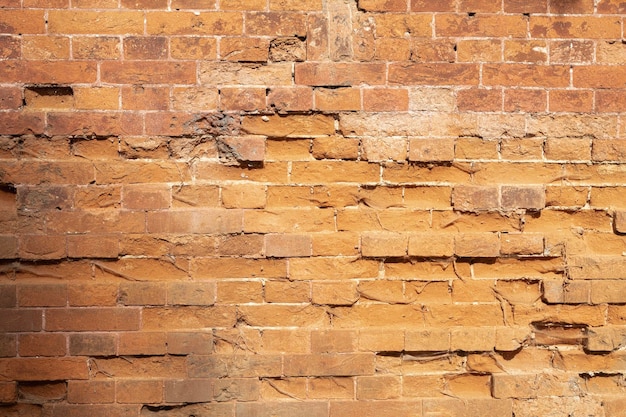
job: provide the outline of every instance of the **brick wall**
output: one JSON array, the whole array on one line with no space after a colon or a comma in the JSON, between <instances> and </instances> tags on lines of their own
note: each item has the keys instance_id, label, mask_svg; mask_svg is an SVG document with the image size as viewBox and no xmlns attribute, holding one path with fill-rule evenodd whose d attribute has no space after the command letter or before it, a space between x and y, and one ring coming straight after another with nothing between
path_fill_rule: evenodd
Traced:
<instances>
[{"instance_id":1,"label":"brick wall","mask_svg":"<svg viewBox=\"0 0 626 417\"><path fill-rule=\"evenodd\" d=\"M609 0L0 0L0 415L13 417L246 417L626 416L626 87L625 2Z\"/></svg>"}]
</instances>

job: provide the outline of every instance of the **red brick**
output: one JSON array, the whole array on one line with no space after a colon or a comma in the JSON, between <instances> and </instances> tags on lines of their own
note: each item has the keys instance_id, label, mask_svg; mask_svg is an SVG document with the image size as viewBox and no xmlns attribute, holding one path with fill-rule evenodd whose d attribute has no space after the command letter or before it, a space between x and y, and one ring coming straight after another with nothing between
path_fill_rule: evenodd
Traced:
<instances>
[{"instance_id":1,"label":"red brick","mask_svg":"<svg viewBox=\"0 0 626 417\"><path fill-rule=\"evenodd\" d=\"M171 332L167 334L167 350L169 354L176 355L199 354L210 354L213 350L213 336L212 332ZM166 387L166 396L167 394L167 385Z\"/></svg>"},{"instance_id":2,"label":"red brick","mask_svg":"<svg viewBox=\"0 0 626 417\"><path fill-rule=\"evenodd\" d=\"M452 192L452 203L454 208L461 211L493 210L499 208L498 196L498 192L497 188L493 187L465 186L456 186Z\"/></svg>"},{"instance_id":3,"label":"red brick","mask_svg":"<svg viewBox=\"0 0 626 417\"><path fill-rule=\"evenodd\" d=\"M242 13L228 12L207 12L197 15L192 12L176 11L178 12L148 12L147 17L147 30L148 34L164 35L238 35L242 33L243 25Z\"/></svg>"},{"instance_id":4,"label":"red brick","mask_svg":"<svg viewBox=\"0 0 626 417\"><path fill-rule=\"evenodd\" d=\"M69 308L65 309L48 309L46 312L46 330L51 331L91 331L138 330L140 318L138 309L124 308Z\"/></svg>"},{"instance_id":5,"label":"red brick","mask_svg":"<svg viewBox=\"0 0 626 417\"><path fill-rule=\"evenodd\" d=\"M164 305L166 301L166 284L164 283L131 282L120 284L118 301L124 305Z\"/></svg>"},{"instance_id":6,"label":"red brick","mask_svg":"<svg viewBox=\"0 0 626 417\"><path fill-rule=\"evenodd\" d=\"M65 236L43 235L27 235L25 236L21 236L19 244L19 253L21 258L28 259L55 259L64 258L67 254Z\"/></svg>"},{"instance_id":7,"label":"red brick","mask_svg":"<svg viewBox=\"0 0 626 417\"><path fill-rule=\"evenodd\" d=\"M88 379L88 366L86 358L60 357L62 358L22 358L0 359L0 371L8 380L25 381L44 381L75 380L83 380ZM37 373L32 371L37 369Z\"/></svg>"},{"instance_id":8,"label":"red brick","mask_svg":"<svg viewBox=\"0 0 626 417\"><path fill-rule=\"evenodd\" d=\"M234 233L241 232L243 227L243 214L241 210L215 209L203 209L205 210L187 211L173 211L148 213L147 220L147 228L150 233Z\"/></svg>"},{"instance_id":9,"label":"red brick","mask_svg":"<svg viewBox=\"0 0 626 417\"><path fill-rule=\"evenodd\" d=\"M267 96L267 101L268 107L275 110L279 113L282 113L292 111L305 111L312 108L313 104L313 89L306 87L276 87L270 89Z\"/></svg>"},{"instance_id":10,"label":"red brick","mask_svg":"<svg viewBox=\"0 0 626 417\"><path fill-rule=\"evenodd\" d=\"M66 356L66 339L65 335L59 334L21 334L18 336L19 350L19 355L23 357L34 356L44 356Z\"/></svg>"},{"instance_id":11,"label":"red brick","mask_svg":"<svg viewBox=\"0 0 626 417\"><path fill-rule=\"evenodd\" d=\"M508 112L542 112L546 111L547 104L548 100L546 91L535 89L506 89L504 92L504 110Z\"/></svg>"},{"instance_id":12,"label":"red brick","mask_svg":"<svg viewBox=\"0 0 626 417\"><path fill-rule=\"evenodd\" d=\"M561 65L553 65L549 66L526 64L485 64L483 67L483 83L487 86L512 86L537 87L567 87L569 84L569 67Z\"/></svg>"},{"instance_id":13,"label":"red brick","mask_svg":"<svg viewBox=\"0 0 626 417\"><path fill-rule=\"evenodd\" d=\"M530 32L532 37L551 38L571 38L594 39L614 39L620 37L620 25L619 21L611 17L597 16L593 17L589 16L530 16ZM571 14L571 11L566 12ZM570 8L571 5L566 7Z\"/></svg>"},{"instance_id":14,"label":"red brick","mask_svg":"<svg viewBox=\"0 0 626 417\"><path fill-rule=\"evenodd\" d=\"M242 127L245 132L257 135L264 135L270 137L306 137L333 134L335 131L333 118L328 115L309 115L269 116L264 117L254 116L248 116L243 119Z\"/></svg>"},{"instance_id":15,"label":"red brick","mask_svg":"<svg viewBox=\"0 0 626 417\"><path fill-rule=\"evenodd\" d=\"M20 58L21 54L21 39L17 36L0 36L0 57L4 59L13 59Z\"/></svg>"},{"instance_id":16,"label":"red brick","mask_svg":"<svg viewBox=\"0 0 626 417\"><path fill-rule=\"evenodd\" d=\"M352 88L338 88L334 89L318 88L314 90L315 109L323 111L355 111L361 109L361 104L360 89Z\"/></svg>"},{"instance_id":17,"label":"red brick","mask_svg":"<svg viewBox=\"0 0 626 417\"><path fill-rule=\"evenodd\" d=\"M166 333L160 332L124 332L119 334L119 338L118 355L165 355L167 347Z\"/></svg>"},{"instance_id":18,"label":"red brick","mask_svg":"<svg viewBox=\"0 0 626 417\"><path fill-rule=\"evenodd\" d=\"M167 110L169 106L169 88L150 87L140 86L122 88L122 108L125 110Z\"/></svg>"},{"instance_id":19,"label":"red brick","mask_svg":"<svg viewBox=\"0 0 626 417\"><path fill-rule=\"evenodd\" d=\"M246 26L246 34L256 36L306 36L306 23L305 16L301 13L279 12L250 12L245 14Z\"/></svg>"},{"instance_id":20,"label":"red brick","mask_svg":"<svg viewBox=\"0 0 626 417\"><path fill-rule=\"evenodd\" d=\"M466 14L439 14L435 16L435 29L437 36L456 37L508 37L523 38L526 34L527 23L523 16L515 15L487 14L470 15Z\"/></svg>"},{"instance_id":21,"label":"red brick","mask_svg":"<svg viewBox=\"0 0 626 417\"><path fill-rule=\"evenodd\" d=\"M234 306L227 306L220 305L216 306L200 306L156 307L143 309L143 330L189 330L193 329L197 330L212 327L232 327L236 320Z\"/></svg>"},{"instance_id":22,"label":"red brick","mask_svg":"<svg viewBox=\"0 0 626 417\"><path fill-rule=\"evenodd\" d=\"M594 42L587 40L574 40L560 41L550 41L550 61L555 64L590 63L594 61Z\"/></svg>"},{"instance_id":23,"label":"red brick","mask_svg":"<svg viewBox=\"0 0 626 417\"><path fill-rule=\"evenodd\" d=\"M0 87L0 109L7 110L18 110L22 104L22 90L18 88L14 87Z\"/></svg>"},{"instance_id":24,"label":"red brick","mask_svg":"<svg viewBox=\"0 0 626 417\"><path fill-rule=\"evenodd\" d=\"M68 383L67 402L75 404L102 404L113 403L115 398L115 381L69 381Z\"/></svg>"},{"instance_id":25,"label":"red brick","mask_svg":"<svg viewBox=\"0 0 626 417\"><path fill-rule=\"evenodd\" d=\"M67 404L61 403L47 406L46 411L47 413L48 411L51 417L80 417L87 414L93 417L123 417L139 413L139 405L98 404L95 408L93 404Z\"/></svg>"},{"instance_id":26,"label":"red brick","mask_svg":"<svg viewBox=\"0 0 626 417\"><path fill-rule=\"evenodd\" d=\"M229 164L247 162L260 162L265 159L266 143L266 139L262 136L249 135L247 136L239 136L235 137L229 136L225 136L218 139L218 151L223 162Z\"/></svg>"},{"instance_id":27,"label":"red brick","mask_svg":"<svg viewBox=\"0 0 626 417\"><path fill-rule=\"evenodd\" d=\"M191 380L165 380L165 402L172 403L194 403L209 402L214 399L213 388L216 381L215 379L195 379Z\"/></svg>"},{"instance_id":28,"label":"red brick","mask_svg":"<svg viewBox=\"0 0 626 417\"><path fill-rule=\"evenodd\" d=\"M48 29L49 33L68 34L142 34L144 25L143 20L143 13L138 11L102 11L50 10L47 17Z\"/></svg>"},{"instance_id":29,"label":"red brick","mask_svg":"<svg viewBox=\"0 0 626 417\"><path fill-rule=\"evenodd\" d=\"M227 111L235 110L246 111L261 111L266 109L266 92L264 88L235 88L225 87L220 89L220 109Z\"/></svg>"},{"instance_id":30,"label":"red brick","mask_svg":"<svg viewBox=\"0 0 626 417\"><path fill-rule=\"evenodd\" d=\"M416 63L404 64L406 63L391 63L389 66L388 83L394 85L477 85L479 76L478 66L473 64L443 63L424 64Z\"/></svg>"},{"instance_id":31,"label":"red brick","mask_svg":"<svg viewBox=\"0 0 626 417\"><path fill-rule=\"evenodd\" d=\"M407 10L407 0L359 0L358 5L359 9L369 12L382 12L386 11L393 12L403 12Z\"/></svg>"},{"instance_id":32,"label":"red brick","mask_svg":"<svg viewBox=\"0 0 626 417\"><path fill-rule=\"evenodd\" d=\"M0 404L15 403L17 402L17 382L0 382Z\"/></svg>"},{"instance_id":33,"label":"red brick","mask_svg":"<svg viewBox=\"0 0 626 417\"><path fill-rule=\"evenodd\" d=\"M0 309L3 319L2 323L0 323L0 330L4 332L17 332L40 331L42 328L42 310L26 309Z\"/></svg>"},{"instance_id":34,"label":"red brick","mask_svg":"<svg viewBox=\"0 0 626 417\"><path fill-rule=\"evenodd\" d=\"M373 354L367 353L353 353L349 354L318 354L296 355L285 355L284 370L286 376L348 376L369 375L373 374L374 368L374 358Z\"/></svg>"},{"instance_id":35,"label":"red brick","mask_svg":"<svg viewBox=\"0 0 626 417\"><path fill-rule=\"evenodd\" d=\"M111 333L93 333L88 333L69 334L69 354L73 356L111 356L117 354L117 336Z\"/></svg>"},{"instance_id":36,"label":"red brick","mask_svg":"<svg viewBox=\"0 0 626 417\"><path fill-rule=\"evenodd\" d=\"M142 120L140 115L128 113L108 112L81 112L79 113L49 113L46 132L51 135L75 135L94 136L125 135L142 134Z\"/></svg>"},{"instance_id":37,"label":"red brick","mask_svg":"<svg viewBox=\"0 0 626 417\"><path fill-rule=\"evenodd\" d=\"M549 94L549 110L552 111L579 112L591 112L593 107L593 93L589 91L552 90Z\"/></svg>"},{"instance_id":38,"label":"red brick","mask_svg":"<svg viewBox=\"0 0 626 417\"><path fill-rule=\"evenodd\" d=\"M456 1L452 0L411 0L410 6L412 11L417 12L452 12L456 10Z\"/></svg>"},{"instance_id":39,"label":"red brick","mask_svg":"<svg viewBox=\"0 0 626 417\"><path fill-rule=\"evenodd\" d=\"M41 34L45 33L45 25L44 12L43 10L13 9L0 9L0 25L3 29L3 34Z\"/></svg>"},{"instance_id":40,"label":"red brick","mask_svg":"<svg viewBox=\"0 0 626 417\"><path fill-rule=\"evenodd\" d=\"M409 97L407 89L390 89L377 88L373 89L363 89L363 111L373 111L377 112L384 111L407 111L409 104Z\"/></svg>"},{"instance_id":41,"label":"red brick","mask_svg":"<svg viewBox=\"0 0 626 417\"><path fill-rule=\"evenodd\" d=\"M120 252L119 247L119 237L114 235L71 235L67 237L68 257L79 258L117 258Z\"/></svg>"},{"instance_id":42,"label":"red brick","mask_svg":"<svg viewBox=\"0 0 626 417\"><path fill-rule=\"evenodd\" d=\"M188 62L138 61L126 61L122 62L114 61L106 61L101 64L101 77L103 82L125 84L153 84L157 83L192 84L196 84L196 67L195 63Z\"/></svg>"},{"instance_id":43,"label":"red brick","mask_svg":"<svg viewBox=\"0 0 626 417\"><path fill-rule=\"evenodd\" d=\"M504 11L507 13L547 13L547 0L504 0Z\"/></svg>"},{"instance_id":44,"label":"red brick","mask_svg":"<svg viewBox=\"0 0 626 417\"><path fill-rule=\"evenodd\" d=\"M119 403L160 403L163 399L163 382L158 380L152 380L118 379L116 382L116 401Z\"/></svg>"},{"instance_id":45,"label":"red brick","mask_svg":"<svg viewBox=\"0 0 626 417\"><path fill-rule=\"evenodd\" d=\"M502 108L502 89L464 89L457 92L457 105L460 111L500 111Z\"/></svg>"},{"instance_id":46,"label":"red brick","mask_svg":"<svg viewBox=\"0 0 626 417\"><path fill-rule=\"evenodd\" d=\"M167 289L167 305L199 305L204 306L213 305L215 302L216 292L215 283L211 282L173 282L168 284Z\"/></svg>"},{"instance_id":47,"label":"red brick","mask_svg":"<svg viewBox=\"0 0 626 417\"><path fill-rule=\"evenodd\" d=\"M509 186L502 186L501 191L502 197L502 208L506 210L524 209L533 210L542 210L545 206L545 189L541 186L529 186L525 187Z\"/></svg>"},{"instance_id":48,"label":"red brick","mask_svg":"<svg viewBox=\"0 0 626 417\"><path fill-rule=\"evenodd\" d=\"M26 114L19 112L2 112L0 115L0 127L3 133L10 135L33 134L42 134L44 131L44 119L43 114L38 113L30 114Z\"/></svg>"},{"instance_id":49,"label":"red brick","mask_svg":"<svg viewBox=\"0 0 626 417\"><path fill-rule=\"evenodd\" d=\"M17 299L19 307L33 307L37 306L56 307L64 307L67 303L67 284L35 284L25 283L17 286Z\"/></svg>"},{"instance_id":50,"label":"red brick","mask_svg":"<svg viewBox=\"0 0 626 417\"><path fill-rule=\"evenodd\" d=\"M382 401L331 401L330 406L330 417L353 416L372 417L387 413L399 417L417 417L422 416L421 410L422 406L422 401L418 400L386 400Z\"/></svg>"}]
</instances>

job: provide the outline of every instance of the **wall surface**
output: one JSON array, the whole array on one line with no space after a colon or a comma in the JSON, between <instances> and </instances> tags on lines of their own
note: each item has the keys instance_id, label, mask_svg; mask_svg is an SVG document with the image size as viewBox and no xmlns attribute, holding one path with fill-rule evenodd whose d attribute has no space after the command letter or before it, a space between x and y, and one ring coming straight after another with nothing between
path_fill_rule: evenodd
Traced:
<instances>
[{"instance_id":1,"label":"wall surface","mask_svg":"<svg viewBox=\"0 0 626 417\"><path fill-rule=\"evenodd\" d=\"M626 417L626 46L624 40L626 3L613 0L0 0L0 415L6 417L464 417L469 416Z\"/></svg>"}]
</instances>

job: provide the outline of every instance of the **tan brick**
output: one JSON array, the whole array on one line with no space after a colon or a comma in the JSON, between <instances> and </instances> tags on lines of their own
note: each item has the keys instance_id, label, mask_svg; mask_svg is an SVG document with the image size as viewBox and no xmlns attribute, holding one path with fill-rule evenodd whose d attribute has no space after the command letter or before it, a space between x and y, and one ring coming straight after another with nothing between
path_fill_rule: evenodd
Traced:
<instances>
[{"instance_id":1,"label":"tan brick","mask_svg":"<svg viewBox=\"0 0 626 417\"><path fill-rule=\"evenodd\" d=\"M311 236L307 235L294 235L272 234L267 234L265 237L265 255L269 257L291 257L312 256L312 245Z\"/></svg>"}]
</instances>

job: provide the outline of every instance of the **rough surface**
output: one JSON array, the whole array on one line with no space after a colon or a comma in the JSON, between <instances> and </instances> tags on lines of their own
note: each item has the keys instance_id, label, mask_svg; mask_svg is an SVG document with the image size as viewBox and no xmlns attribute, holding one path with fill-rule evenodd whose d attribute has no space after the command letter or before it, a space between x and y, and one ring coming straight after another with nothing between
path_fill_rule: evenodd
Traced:
<instances>
[{"instance_id":1,"label":"rough surface","mask_svg":"<svg viewBox=\"0 0 626 417\"><path fill-rule=\"evenodd\" d=\"M0 415L11 417L360 417L375 416L622 417L626 408L626 47L623 43L626 9L618 0L195 0L0 0Z\"/></svg>"}]
</instances>

